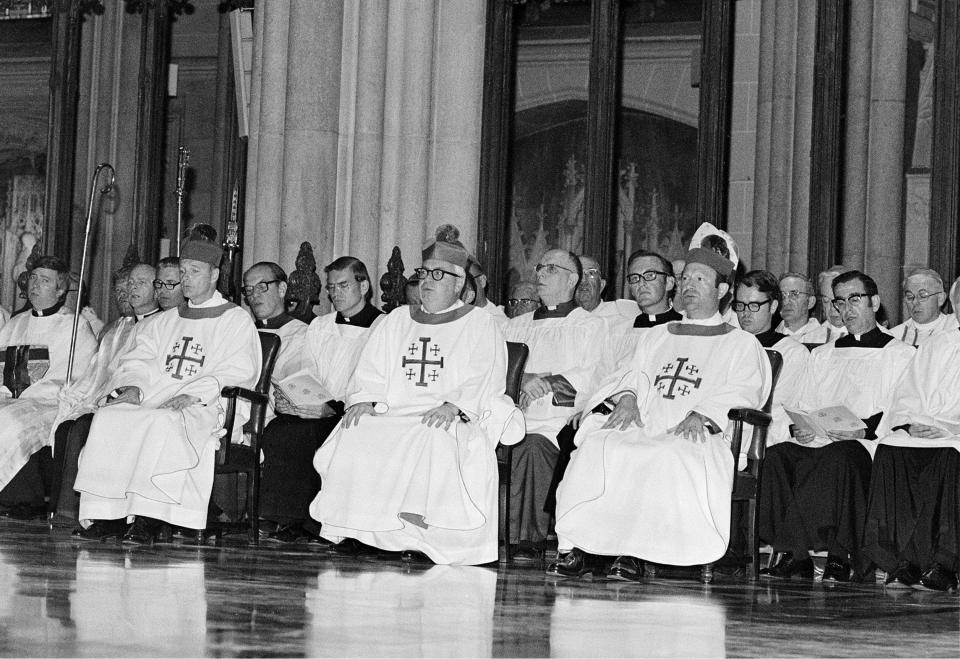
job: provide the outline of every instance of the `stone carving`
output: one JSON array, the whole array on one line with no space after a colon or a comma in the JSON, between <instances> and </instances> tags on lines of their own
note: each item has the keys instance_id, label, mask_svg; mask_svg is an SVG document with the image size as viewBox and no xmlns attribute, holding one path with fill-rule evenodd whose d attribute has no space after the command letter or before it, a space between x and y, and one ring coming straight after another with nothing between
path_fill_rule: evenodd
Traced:
<instances>
[{"instance_id":1,"label":"stone carving","mask_svg":"<svg viewBox=\"0 0 960 659\"><path fill-rule=\"evenodd\" d=\"M295 263L297 268L289 275L287 291L285 298L287 313L307 323L314 317L312 307L319 302L319 294L321 287L321 281L317 271L316 261L311 243L305 240L301 245Z\"/></svg>"},{"instance_id":2,"label":"stone carving","mask_svg":"<svg viewBox=\"0 0 960 659\"><path fill-rule=\"evenodd\" d=\"M399 306L406 304L405 290L406 278L404 274L404 266L399 247L394 245L387 267L387 272L382 275L379 281L381 291L382 309L386 314Z\"/></svg>"}]
</instances>

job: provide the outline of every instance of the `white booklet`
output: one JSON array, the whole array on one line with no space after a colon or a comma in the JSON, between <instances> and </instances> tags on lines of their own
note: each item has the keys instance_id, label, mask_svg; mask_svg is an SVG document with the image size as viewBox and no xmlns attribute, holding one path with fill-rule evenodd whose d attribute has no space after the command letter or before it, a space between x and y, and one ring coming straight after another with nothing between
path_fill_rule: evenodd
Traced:
<instances>
[{"instance_id":1,"label":"white booklet","mask_svg":"<svg viewBox=\"0 0 960 659\"><path fill-rule=\"evenodd\" d=\"M829 431L841 431L848 432L866 429L866 424L846 407L841 405L807 412L789 408L784 408L793 424L799 429L808 431L819 437L826 437Z\"/></svg>"},{"instance_id":2,"label":"white booklet","mask_svg":"<svg viewBox=\"0 0 960 659\"><path fill-rule=\"evenodd\" d=\"M274 383L275 393L278 403L278 408L288 408L283 410L288 413L292 413L305 418L314 418L330 416L333 412L327 404L336 399L315 376L307 370L303 370L286 377L278 382Z\"/></svg>"}]
</instances>

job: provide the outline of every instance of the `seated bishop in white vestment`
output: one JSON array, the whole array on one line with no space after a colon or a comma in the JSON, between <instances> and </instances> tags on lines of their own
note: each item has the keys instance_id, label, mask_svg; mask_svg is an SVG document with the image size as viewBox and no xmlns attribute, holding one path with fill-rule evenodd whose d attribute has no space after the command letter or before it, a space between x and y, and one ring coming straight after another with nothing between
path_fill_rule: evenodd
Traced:
<instances>
[{"instance_id":1,"label":"seated bishop in white vestment","mask_svg":"<svg viewBox=\"0 0 960 659\"><path fill-rule=\"evenodd\" d=\"M6 367L0 396L0 489L5 487L28 461L31 455L45 446L52 446L51 430L58 411L58 395L66 380L74 315L62 302L69 279L68 267L60 259L45 256L40 258L28 277L28 296L32 308L15 316L0 329L0 350ZM78 380L98 350L96 340L88 324L81 320L78 329L74 359L73 378Z\"/></svg>"},{"instance_id":2,"label":"seated bishop in white vestment","mask_svg":"<svg viewBox=\"0 0 960 659\"><path fill-rule=\"evenodd\" d=\"M424 249L424 266L418 269L422 306L400 306L375 324L362 351L345 402L347 409L343 420L315 455L314 463L323 485L310 507L310 515L321 523L321 536L338 543L339 552L357 542L386 551L419 551L436 563L479 564L497 559L497 518L498 472L495 451L498 442L514 443L522 437L522 419L505 392L506 346L496 320L488 313L459 301L468 257L462 246L435 240Z\"/></svg>"},{"instance_id":3,"label":"seated bishop in white vestment","mask_svg":"<svg viewBox=\"0 0 960 659\"><path fill-rule=\"evenodd\" d=\"M772 386L769 361L753 335L724 323L716 308L728 285L716 276L729 277L733 264L707 249L693 249L687 256L680 294L688 315L684 320L650 328L639 339L633 358L620 372L607 379L588 406L617 401L612 415L590 414L584 420L576 436L577 447L558 490L556 527L560 552L570 552L547 572L573 577L588 570L584 555L619 556L611 570L617 570L616 578L639 579L636 559L679 565L705 564L722 557L729 541L731 488L735 465L726 428L728 411L735 407L760 407ZM622 569L623 557L635 562L632 568Z\"/></svg>"},{"instance_id":4,"label":"seated bishop in white vestment","mask_svg":"<svg viewBox=\"0 0 960 659\"><path fill-rule=\"evenodd\" d=\"M85 526L96 520L120 520L134 515L194 529L204 529L213 479L214 459L224 419L225 402L219 395L224 386L253 387L261 368L261 347L251 316L215 291L220 250L211 243L196 247L195 241L182 247L180 264L182 283L188 302L160 314L138 333L136 346L121 359L120 366L111 381L116 397L95 413L86 445L81 455L75 489L80 492L80 521Z\"/></svg>"}]
</instances>

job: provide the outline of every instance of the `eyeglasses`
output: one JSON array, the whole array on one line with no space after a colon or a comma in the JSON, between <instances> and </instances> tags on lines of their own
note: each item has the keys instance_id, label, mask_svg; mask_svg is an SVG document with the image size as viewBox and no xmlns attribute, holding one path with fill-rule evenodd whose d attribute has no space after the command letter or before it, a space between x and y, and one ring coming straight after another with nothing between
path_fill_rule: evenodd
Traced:
<instances>
[{"instance_id":1,"label":"eyeglasses","mask_svg":"<svg viewBox=\"0 0 960 659\"><path fill-rule=\"evenodd\" d=\"M659 276L669 277L673 275L665 272L649 270L642 273L632 273L627 275L627 280L628 284L635 285L639 283L641 279L648 282L652 282Z\"/></svg>"},{"instance_id":2,"label":"eyeglasses","mask_svg":"<svg viewBox=\"0 0 960 659\"><path fill-rule=\"evenodd\" d=\"M539 301L534 299L524 298L511 298L506 301L509 307L515 307L521 304L529 304L538 305Z\"/></svg>"},{"instance_id":3,"label":"eyeglasses","mask_svg":"<svg viewBox=\"0 0 960 659\"><path fill-rule=\"evenodd\" d=\"M448 271L440 269L430 269L421 267L413 270L419 280L425 280L429 277L435 281L440 281L447 275L454 277L461 277L458 274Z\"/></svg>"},{"instance_id":4,"label":"eyeglasses","mask_svg":"<svg viewBox=\"0 0 960 659\"><path fill-rule=\"evenodd\" d=\"M547 264L536 264L535 270L538 274L542 271L546 272L546 274L551 275L556 274L558 270L563 270L567 272L574 273L575 271L571 269L558 264L549 263Z\"/></svg>"},{"instance_id":5,"label":"eyeglasses","mask_svg":"<svg viewBox=\"0 0 960 659\"><path fill-rule=\"evenodd\" d=\"M583 269L583 277L588 278L600 278L601 276L599 269L595 268Z\"/></svg>"},{"instance_id":6,"label":"eyeglasses","mask_svg":"<svg viewBox=\"0 0 960 659\"><path fill-rule=\"evenodd\" d=\"M163 289L172 290L179 286L181 282L165 282L161 280L157 279L152 282L154 289L159 290Z\"/></svg>"},{"instance_id":7,"label":"eyeglasses","mask_svg":"<svg viewBox=\"0 0 960 659\"><path fill-rule=\"evenodd\" d=\"M912 303L917 300L923 302L934 296L944 292L942 291L929 292L922 289L915 295L911 292L905 292L903 295L904 300L909 303Z\"/></svg>"},{"instance_id":8,"label":"eyeglasses","mask_svg":"<svg viewBox=\"0 0 960 659\"><path fill-rule=\"evenodd\" d=\"M743 302L738 300L733 302L731 305L735 312L743 312L745 308L754 313L759 312L763 305L772 303L772 299L768 299L761 302Z\"/></svg>"},{"instance_id":9,"label":"eyeglasses","mask_svg":"<svg viewBox=\"0 0 960 659\"><path fill-rule=\"evenodd\" d=\"M838 297L833 299L832 302L833 307L838 311L843 311L848 306L859 306L864 298L869 297L866 293L857 293L849 295L847 298L842 298Z\"/></svg>"},{"instance_id":10,"label":"eyeglasses","mask_svg":"<svg viewBox=\"0 0 960 659\"><path fill-rule=\"evenodd\" d=\"M354 281L346 281L333 284L327 284L325 287L326 292L330 294L334 293L335 291L339 291L343 292L358 282Z\"/></svg>"},{"instance_id":11,"label":"eyeglasses","mask_svg":"<svg viewBox=\"0 0 960 659\"><path fill-rule=\"evenodd\" d=\"M265 281L259 282L251 286L242 286L241 289L242 294L246 297L251 296L254 292L263 293L267 292L270 284L279 282L279 280L271 280L269 281Z\"/></svg>"},{"instance_id":12,"label":"eyeglasses","mask_svg":"<svg viewBox=\"0 0 960 659\"><path fill-rule=\"evenodd\" d=\"M794 300L798 299L802 296L808 296L811 294L804 291L797 290L793 290L785 291L781 290L780 293L782 298L787 299Z\"/></svg>"}]
</instances>

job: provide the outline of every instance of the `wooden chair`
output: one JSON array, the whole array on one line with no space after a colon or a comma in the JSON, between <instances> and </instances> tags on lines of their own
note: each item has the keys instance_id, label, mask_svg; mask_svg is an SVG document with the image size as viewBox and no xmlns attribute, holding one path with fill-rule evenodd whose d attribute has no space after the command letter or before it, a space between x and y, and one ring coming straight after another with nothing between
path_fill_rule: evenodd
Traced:
<instances>
[{"instance_id":1,"label":"wooden chair","mask_svg":"<svg viewBox=\"0 0 960 659\"><path fill-rule=\"evenodd\" d=\"M746 504L748 525L747 538L747 554L751 557L753 574L755 579L759 577L759 550L757 497L759 493L768 431L772 419L770 413L772 406L774 393L783 363L782 355L774 350L768 348L766 352L770 361L772 376L771 390L762 410L747 408L734 408L729 411L728 417L733 423L731 447L734 459L735 471L732 492L732 504ZM738 467L745 422L753 427L751 443L747 453L747 468L741 472ZM711 583L713 579L713 563L701 566L701 583Z\"/></svg>"},{"instance_id":2,"label":"wooden chair","mask_svg":"<svg viewBox=\"0 0 960 659\"><path fill-rule=\"evenodd\" d=\"M510 542L510 500L512 455L513 445L502 445L497 446L497 456L499 476L499 491L501 560L509 563L511 559ZM506 393L516 404L519 400L520 389L526 361L529 355L529 349L527 344L507 341L508 356L506 386Z\"/></svg>"},{"instance_id":3,"label":"wooden chair","mask_svg":"<svg viewBox=\"0 0 960 659\"><path fill-rule=\"evenodd\" d=\"M215 474L244 474L246 478L246 522L228 523L216 523L216 536L219 543L225 532L236 527L248 527L249 541L256 545L259 540L260 442L265 424L265 416L269 401L270 380L281 342L280 337L268 332L259 332L262 354L262 367L259 380L253 390L241 387L229 386L223 388L221 394L227 400L226 419L224 427L225 433L215 459ZM250 435L250 445L232 444L230 440L234 427L238 399L246 400L251 404L250 419L244 427L245 434Z\"/></svg>"}]
</instances>

